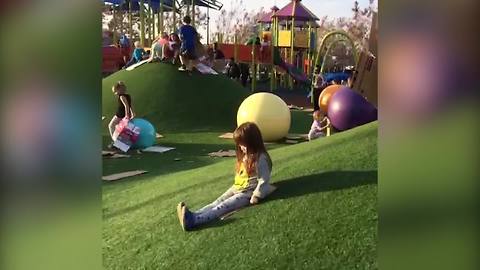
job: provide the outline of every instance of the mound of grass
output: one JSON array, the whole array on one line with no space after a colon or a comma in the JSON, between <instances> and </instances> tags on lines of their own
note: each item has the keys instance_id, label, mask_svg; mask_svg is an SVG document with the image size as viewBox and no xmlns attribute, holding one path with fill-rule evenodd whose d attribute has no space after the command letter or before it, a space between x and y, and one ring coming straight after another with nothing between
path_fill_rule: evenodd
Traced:
<instances>
[{"instance_id":1,"label":"mound of grass","mask_svg":"<svg viewBox=\"0 0 480 270\"><path fill-rule=\"evenodd\" d=\"M377 219L376 187L377 175L377 122L375 122L316 141L271 149L273 164L272 182L279 187L277 191L260 204L243 210L226 220L213 223L199 230L188 233L181 231L174 208L179 201L184 201L194 210L212 201L233 183L233 159L225 159L206 166L186 167L181 170L160 171L126 180L103 185L104 251L104 264L107 269L376 269ZM190 144L195 142L197 133L190 136L178 136L174 139L179 144ZM140 160L130 159L129 163L140 167L149 156L142 156ZM172 166L164 163L157 163L158 168Z\"/></svg>"},{"instance_id":2,"label":"mound of grass","mask_svg":"<svg viewBox=\"0 0 480 270\"><path fill-rule=\"evenodd\" d=\"M204 75L197 73L189 74L177 71L177 67L170 64L162 63L150 63L141 66L131 71L122 70L102 79L102 113L108 120L113 116L117 107L116 97L112 95L111 86L118 81L124 81L133 100L133 105L137 116L149 120L160 132L178 132L185 131L192 132L210 130L223 130L228 127L235 128L236 118L236 112L243 99L250 94L242 86L222 75ZM103 133L107 133L106 128Z\"/></svg>"}]
</instances>

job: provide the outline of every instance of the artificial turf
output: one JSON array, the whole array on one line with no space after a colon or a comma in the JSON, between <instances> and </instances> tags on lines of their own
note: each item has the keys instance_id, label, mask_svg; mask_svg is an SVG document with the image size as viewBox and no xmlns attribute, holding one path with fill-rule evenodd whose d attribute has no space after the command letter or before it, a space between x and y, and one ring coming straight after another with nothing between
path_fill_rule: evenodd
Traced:
<instances>
[{"instance_id":1,"label":"artificial turf","mask_svg":"<svg viewBox=\"0 0 480 270\"><path fill-rule=\"evenodd\" d=\"M113 84L119 80L124 81L132 97L134 109L138 117L142 117L153 123L156 128L163 132L191 132L218 131L235 128L236 111L243 99L250 93L239 84L222 75L204 75L197 73L190 74L183 72L179 72L174 65L163 63L150 63L141 66L131 71L122 70L107 77L102 81L102 114L109 120L115 112L117 104L111 90Z\"/></svg>"},{"instance_id":2,"label":"artificial turf","mask_svg":"<svg viewBox=\"0 0 480 270\"><path fill-rule=\"evenodd\" d=\"M178 202L185 200L191 208L196 209L213 200L233 183L233 158L227 158L207 166L167 173L160 172L170 164L158 163L159 171L127 180L104 184L103 189L104 242L103 253L105 268L111 269L376 269L377 219L376 187L377 175L377 124L373 123L352 130L312 142L276 148L270 151L274 164L272 182L279 187L267 200L256 206L242 210L228 219L214 223L197 231L185 233L181 229L174 209ZM130 161L131 165L141 166L148 157Z\"/></svg>"},{"instance_id":3,"label":"artificial turf","mask_svg":"<svg viewBox=\"0 0 480 270\"><path fill-rule=\"evenodd\" d=\"M273 160L272 183L278 187L277 191L258 205L244 209L224 221L215 222L192 232L183 232L176 216L176 203L184 200L193 211L212 201L226 190L233 182L234 158L209 158L205 153L222 149L234 149L233 140L218 139L221 132L231 131L235 124L235 110L223 112L214 110L204 112L208 121L200 123L185 119L198 108L180 109L182 118L177 118L177 123L166 121L159 116L143 112L159 107L145 105L140 93L132 89L143 91L155 83L153 72L163 71L171 76L179 76L170 72L170 66L150 64L142 68L148 78L141 80L125 71L115 74L104 80L104 116L112 112L110 86L113 80L123 79L131 87L134 100L144 108L137 108L137 114L148 116L165 137L159 140L159 144L177 147L174 151L161 154L145 153L141 154L133 153L130 159L104 160L104 175L131 169L147 169L148 174L114 182L103 184L103 256L105 269L376 269L377 222L377 122L313 141L294 145L274 144L266 145ZM206 81L217 95L214 101L228 100L228 106L237 106L248 93L222 78L216 78L223 82L217 85L214 79ZM298 133L307 132L312 118L305 112L292 112L292 132ZM232 86L233 91L223 92L219 89L222 84ZM197 100L205 100L208 96L201 96ZM162 90L154 89L163 97ZM104 131L104 142L108 140ZM170 109L168 102L163 103Z\"/></svg>"}]
</instances>

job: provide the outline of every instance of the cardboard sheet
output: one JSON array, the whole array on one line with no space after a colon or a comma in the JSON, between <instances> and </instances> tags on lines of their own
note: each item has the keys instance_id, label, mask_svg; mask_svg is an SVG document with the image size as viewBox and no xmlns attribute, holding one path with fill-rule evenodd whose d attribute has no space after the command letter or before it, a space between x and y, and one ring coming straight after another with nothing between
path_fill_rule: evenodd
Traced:
<instances>
[{"instance_id":1,"label":"cardboard sheet","mask_svg":"<svg viewBox=\"0 0 480 270\"><path fill-rule=\"evenodd\" d=\"M173 147L168 147L156 145L157 146L153 146L140 150L143 152L149 152L162 153L170 151L176 149Z\"/></svg>"},{"instance_id":2,"label":"cardboard sheet","mask_svg":"<svg viewBox=\"0 0 480 270\"><path fill-rule=\"evenodd\" d=\"M122 154L116 153L110 156L105 157L111 159L127 158L132 157L129 155Z\"/></svg>"},{"instance_id":3,"label":"cardboard sheet","mask_svg":"<svg viewBox=\"0 0 480 270\"><path fill-rule=\"evenodd\" d=\"M220 137L218 138L229 139L233 139L233 133L231 132L227 132L229 133L225 133L217 137Z\"/></svg>"},{"instance_id":4,"label":"cardboard sheet","mask_svg":"<svg viewBox=\"0 0 480 270\"><path fill-rule=\"evenodd\" d=\"M208 66L202 63L198 63L196 66L196 68L200 73L205 74L211 74L216 75L218 74L215 70Z\"/></svg>"},{"instance_id":5,"label":"cardboard sheet","mask_svg":"<svg viewBox=\"0 0 480 270\"><path fill-rule=\"evenodd\" d=\"M220 150L216 152L212 152L208 154L208 156L213 157L235 157L236 155L236 151L234 150Z\"/></svg>"},{"instance_id":6,"label":"cardboard sheet","mask_svg":"<svg viewBox=\"0 0 480 270\"><path fill-rule=\"evenodd\" d=\"M297 106L292 104L293 105L288 105L288 108L291 110L304 110L304 107Z\"/></svg>"},{"instance_id":7,"label":"cardboard sheet","mask_svg":"<svg viewBox=\"0 0 480 270\"><path fill-rule=\"evenodd\" d=\"M126 178L143 174L147 173L147 171L141 170L137 170L135 171L130 171L114 174L102 177L102 180L107 181L113 181L122 179Z\"/></svg>"},{"instance_id":8,"label":"cardboard sheet","mask_svg":"<svg viewBox=\"0 0 480 270\"><path fill-rule=\"evenodd\" d=\"M117 152L113 151L108 151L102 150L102 154L103 158L105 156L112 156Z\"/></svg>"},{"instance_id":9,"label":"cardboard sheet","mask_svg":"<svg viewBox=\"0 0 480 270\"><path fill-rule=\"evenodd\" d=\"M299 134L291 133L293 134L288 134L286 137L286 139L291 140L308 140L308 134Z\"/></svg>"}]
</instances>

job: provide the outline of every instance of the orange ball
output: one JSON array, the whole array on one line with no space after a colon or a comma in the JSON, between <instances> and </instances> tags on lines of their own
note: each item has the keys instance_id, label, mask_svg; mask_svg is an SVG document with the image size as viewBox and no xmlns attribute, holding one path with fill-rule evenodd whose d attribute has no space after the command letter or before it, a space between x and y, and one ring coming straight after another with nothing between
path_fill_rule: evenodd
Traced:
<instances>
[{"instance_id":1,"label":"orange ball","mask_svg":"<svg viewBox=\"0 0 480 270\"><path fill-rule=\"evenodd\" d=\"M338 84L334 84L327 87L322 91L319 97L318 103L319 103L320 110L326 114L328 109L328 105L330 98L343 86Z\"/></svg>"}]
</instances>

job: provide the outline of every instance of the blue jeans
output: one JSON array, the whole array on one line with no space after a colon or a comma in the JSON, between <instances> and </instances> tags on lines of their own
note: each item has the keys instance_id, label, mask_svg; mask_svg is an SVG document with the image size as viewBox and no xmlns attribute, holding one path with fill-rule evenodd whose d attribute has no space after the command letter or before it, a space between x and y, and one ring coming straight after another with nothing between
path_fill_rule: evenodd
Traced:
<instances>
[{"instance_id":1,"label":"blue jeans","mask_svg":"<svg viewBox=\"0 0 480 270\"><path fill-rule=\"evenodd\" d=\"M139 62L141 61L139 61L134 57L132 57L131 60L126 63L125 68L137 63Z\"/></svg>"},{"instance_id":2,"label":"blue jeans","mask_svg":"<svg viewBox=\"0 0 480 270\"><path fill-rule=\"evenodd\" d=\"M205 206L201 209L193 213L195 226L203 224L215 220L228 213L239 209L246 206L250 205L250 198L252 197L253 191L249 190L246 190L242 192L237 191L233 186L213 202Z\"/></svg>"}]
</instances>

